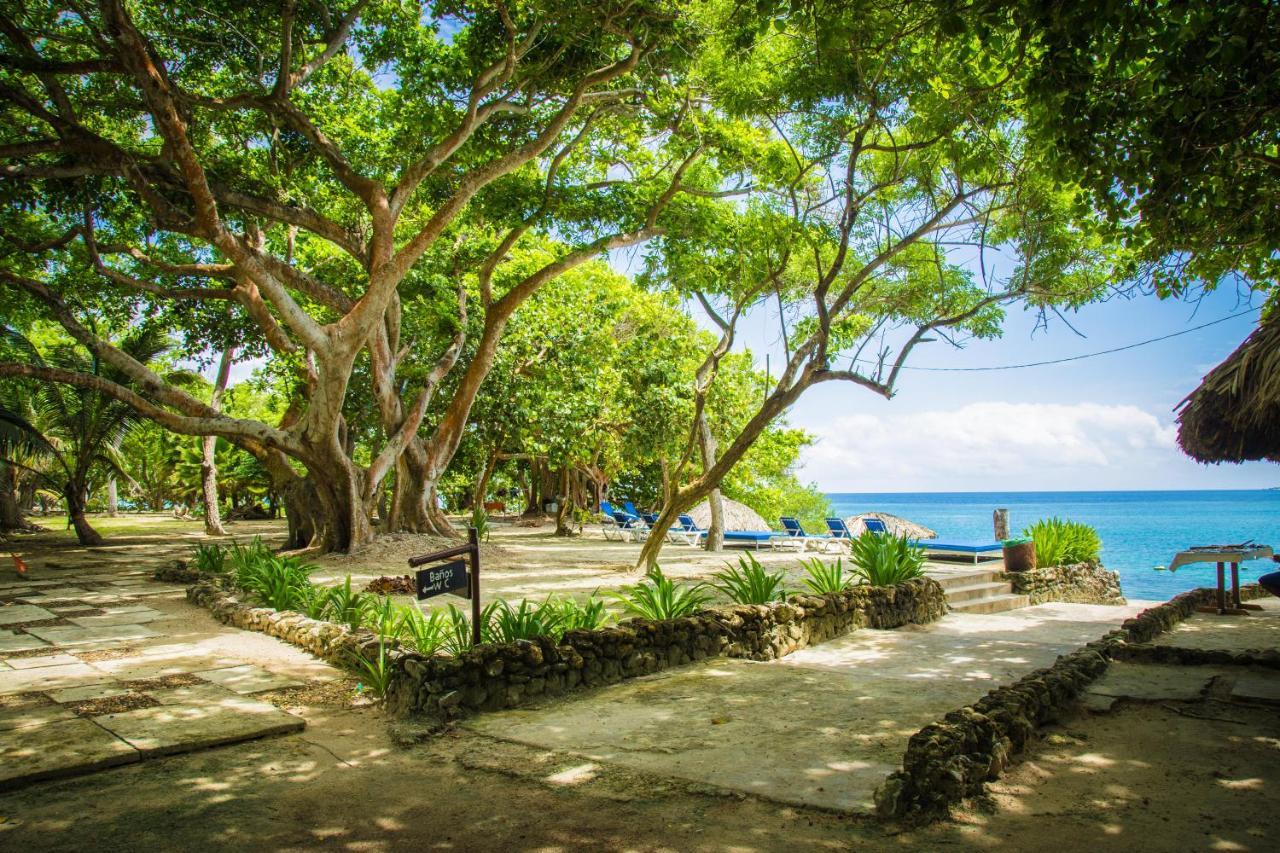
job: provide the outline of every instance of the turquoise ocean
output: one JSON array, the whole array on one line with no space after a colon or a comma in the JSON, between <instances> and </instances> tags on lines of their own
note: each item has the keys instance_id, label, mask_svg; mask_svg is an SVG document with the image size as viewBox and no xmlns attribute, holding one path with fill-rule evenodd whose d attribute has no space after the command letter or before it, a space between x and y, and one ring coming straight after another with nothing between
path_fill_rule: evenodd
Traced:
<instances>
[{"instance_id":1,"label":"turquoise ocean","mask_svg":"<svg viewBox=\"0 0 1280 853\"><path fill-rule=\"evenodd\" d=\"M1181 591L1215 584L1213 565L1207 564L1181 568L1175 573L1153 570L1154 566L1167 565L1176 552L1190 546L1242 542L1249 539L1280 549L1280 490L1232 491L997 492L989 493L828 493L834 511L842 517L873 510L892 513L932 528L943 538L992 540L992 510L1000 506L1009 510L1011 530L1015 533L1038 519L1057 516L1095 526L1102 541L1102 562L1107 568L1119 572L1124 593L1131 599L1166 599ZM1260 574L1280 568L1268 560L1241 564L1241 582L1255 580Z\"/></svg>"}]
</instances>

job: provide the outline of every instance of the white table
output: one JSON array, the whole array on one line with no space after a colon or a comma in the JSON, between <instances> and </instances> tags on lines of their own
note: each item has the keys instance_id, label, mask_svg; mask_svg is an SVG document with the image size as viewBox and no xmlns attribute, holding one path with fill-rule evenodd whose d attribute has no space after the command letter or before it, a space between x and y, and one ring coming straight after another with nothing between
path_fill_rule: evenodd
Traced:
<instances>
[{"instance_id":1,"label":"white table","mask_svg":"<svg viewBox=\"0 0 1280 853\"><path fill-rule=\"evenodd\" d=\"M1262 609L1256 605L1244 605L1240 601L1238 567L1240 562L1257 559L1274 557L1275 553L1271 546L1247 544L1235 545L1203 546L1178 552L1167 568L1174 573L1180 566L1202 563L1217 563L1217 607L1200 607L1199 612L1212 612L1224 615L1246 615L1248 611ZM1227 607L1224 570L1227 563L1231 565L1232 595L1232 607Z\"/></svg>"}]
</instances>

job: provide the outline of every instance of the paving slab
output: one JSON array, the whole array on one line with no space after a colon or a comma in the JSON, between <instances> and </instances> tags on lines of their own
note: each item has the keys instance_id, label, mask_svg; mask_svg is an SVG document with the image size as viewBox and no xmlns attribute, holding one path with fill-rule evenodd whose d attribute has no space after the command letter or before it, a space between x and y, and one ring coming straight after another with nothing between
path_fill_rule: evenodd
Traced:
<instances>
[{"instance_id":1,"label":"paving slab","mask_svg":"<svg viewBox=\"0 0 1280 853\"><path fill-rule=\"evenodd\" d=\"M0 607L0 625L6 625L40 621L58 618L56 614L42 607L30 604L16 604L14 605Z\"/></svg>"},{"instance_id":2,"label":"paving slab","mask_svg":"<svg viewBox=\"0 0 1280 853\"><path fill-rule=\"evenodd\" d=\"M1242 673L1236 680L1231 692L1231 698L1262 702L1269 704L1280 704L1280 672L1259 672Z\"/></svg>"},{"instance_id":3,"label":"paving slab","mask_svg":"<svg viewBox=\"0 0 1280 853\"><path fill-rule=\"evenodd\" d=\"M986 690L963 682L943 681L920 683L908 679L877 678L864 672L814 671L753 662L720 660L626 682L570 701L558 700L544 707L482 715L464 725L491 736L569 752L642 770L749 792L784 802L857 812L870 811L875 788L898 766L907 737L943 713L980 697Z\"/></svg>"},{"instance_id":4,"label":"paving slab","mask_svg":"<svg viewBox=\"0 0 1280 853\"><path fill-rule=\"evenodd\" d=\"M63 653L44 656L9 659L7 662L12 669L36 669L51 666L59 666L82 663L79 659L71 655Z\"/></svg>"},{"instance_id":5,"label":"paving slab","mask_svg":"<svg viewBox=\"0 0 1280 853\"><path fill-rule=\"evenodd\" d=\"M39 780L80 774L137 761L141 758L139 751L88 719L75 718L51 721L45 724L22 727L7 731L0 741L0 789L14 788Z\"/></svg>"},{"instance_id":6,"label":"paving slab","mask_svg":"<svg viewBox=\"0 0 1280 853\"><path fill-rule=\"evenodd\" d=\"M303 682L270 672L257 666L247 664L239 666L198 671L193 674L239 694L245 695L270 690L300 686Z\"/></svg>"},{"instance_id":7,"label":"paving slab","mask_svg":"<svg viewBox=\"0 0 1280 853\"><path fill-rule=\"evenodd\" d=\"M68 617L69 621L78 626L88 628L146 624L164 618L165 614L158 611L150 610L146 612L110 613L102 615L75 617Z\"/></svg>"},{"instance_id":8,"label":"paving slab","mask_svg":"<svg viewBox=\"0 0 1280 853\"><path fill-rule=\"evenodd\" d=\"M27 633L0 632L0 654L22 652L47 646L46 642Z\"/></svg>"},{"instance_id":9,"label":"paving slab","mask_svg":"<svg viewBox=\"0 0 1280 853\"><path fill-rule=\"evenodd\" d=\"M103 682L103 683L44 691L49 698L58 703L72 703L124 695L131 692L111 682Z\"/></svg>"},{"instance_id":10,"label":"paving slab","mask_svg":"<svg viewBox=\"0 0 1280 853\"><path fill-rule=\"evenodd\" d=\"M88 684L110 680L110 677L87 663L70 664L33 669L0 671L0 694L8 694L31 691L41 691Z\"/></svg>"},{"instance_id":11,"label":"paving slab","mask_svg":"<svg viewBox=\"0 0 1280 853\"><path fill-rule=\"evenodd\" d=\"M43 628L29 628L28 632L52 644L62 646L101 642L112 642L161 636L157 632L143 626L134 624L92 627L70 626L59 626Z\"/></svg>"},{"instance_id":12,"label":"paving slab","mask_svg":"<svg viewBox=\"0 0 1280 853\"><path fill-rule=\"evenodd\" d=\"M40 726L61 720L72 719L77 716L70 709L55 705L35 705L22 708L0 711L0 732L6 732L15 729L33 726Z\"/></svg>"},{"instance_id":13,"label":"paving slab","mask_svg":"<svg viewBox=\"0 0 1280 853\"><path fill-rule=\"evenodd\" d=\"M1103 675L1087 687L1087 692L1115 698L1125 698L1143 701L1198 701L1216 673L1203 667L1112 662Z\"/></svg>"},{"instance_id":14,"label":"paving slab","mask_svg":"<svg viewBox=\"0 0 1280 853\"><path fill-rule=\"evenodd\" d=\"M202 683L177 687L144 691L163 705L179 705L208 704L231 707L243 702L255 703L259 700L247 699L242 695L212 683Z\"/></svg>"},{"instance_id":15,"label":"paving slab","mask_svg":"<svg viewBox=\"0 0 1280 853\"><path fill-rule=\"evenodd\" d=\"M1280 599L1270 597L1249 602L1262 608L1245 615L1222 615L1206 613L1196 613L1169 631L1155 638L1153 644L1199 649L1221 649L1232 650L1280 648Z\"/></svg>"},{"instance_id":16,"label":"paving slab","mask_svg":"<svg viewBox=\"0 0 1280 853\"><path fill-rule=\"evenodd\" d=\"M304 720L286 713L265 702L246 701L241 698L236 704L209 704L165 705L94 717L96 723L119 737L143 754L172 754L246 740L298 731L305 726Z\"/></svg>"}]
</instances>

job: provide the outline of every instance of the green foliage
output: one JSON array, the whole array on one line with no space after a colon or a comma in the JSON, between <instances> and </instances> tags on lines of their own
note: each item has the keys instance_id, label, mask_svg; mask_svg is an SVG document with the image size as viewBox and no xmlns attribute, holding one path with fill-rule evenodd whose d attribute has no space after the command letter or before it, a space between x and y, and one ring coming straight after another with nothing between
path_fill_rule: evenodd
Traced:
<instances>
[{"instance_id":1,"label":"green foliage","mask_svg":"<svg viewBox=\"0 0 1280 853\"><path fill-rule=\"evenodd\" d=\"M448 612L440 610L433 610L425 614L415 605L402 607L394 632L407 646L424 655L431 655L445 646L450 624Z\"/></svg>"},{"instance_id":2,"label":"green foliage","mask_svg":"<svg viewBox=\"0 0 1280 853\"><path fill-rule=\"evenodd\" d=\"M557 609L558 613L560 635L570 630L595 630L606 626L611 618L605 607L605 602L593 595L584 605L571 598L552 601L548 600L548 605Z\"/></svg>"},{"instance_id":3,"label":"green foliage","mask_svg":"<svg viewBox=\"0 0 1280 853\"><path fill-rule=\"evenodd\" d=\"M520 640L530 640L539 637L558 637L562 632L560 622L560 612L549 600L538 605L533 604L527 600L522 600L514 607L504 600L498 599L485 606L482 615L483 624L482 637L485 642L510 643Z\"/></svg>"},{"instance_id":4,"label":"green foliage","mask_svg":"<svg viewBox=\"0 0 1280 853\"><path fill-rule=\"evenodd\" d=\"M255 562L238 577L243 578L242 588L255 597L265 606L280 610L302 610L310 600L311 583L308 576L316 567L303 563L299 559L269 554Z\"/></svg>"},{"instance_id":5,"label":"green foliage","mask_svg":"<svg viewBox=\"0 0 1280 853\"><path fill-rule=\"evenodd\" d=\"M464 613L455 605L450 603L447 610L443 634L443 648L450 654L456 656L471 648L473 644L473 634L470 622Z\"/></svg>"},{"instance_id":6,"label":"green foliage","mask_svg":"<svg viewBox=\"0 0 1280 853\"><path fill-rule=\"evenodd\" d=\"M853 574L845 575L842 558L837 558L834 563L829 564L817 557L800 561L806 575L803 582L810 591L817 595L823 595L843 592L855 584L857 577Z\"/></svg>"},{"instance_id":7,"label":"green foliage","mask_svg":"<svg viewBox=\"0 0 1280 853\"><path fill-rule=\"evenodd\" d=\"M359 688L370 693L380 699L384 698L393 673L393 667L387 652L387 647L380 634L376 656L368 658L357 652L351 652L353 666L361 677Z\"/></svg>"},{"instance_id":8,"label":"green foliage","mask_svg":"<svg viewBox=\"0 0 1280 853\"><path fill-rule=\"evenodd\" d=\"M1038 521L1023 531L1023 536L1032 539L1036 546L1036 563L1041 566L1057 566L1085 562L1096 562L1100 556L1101 542L1095 529L1086 524L1053 517Z\"/></svg>"},{"instance_id":9,"label":"green foliage","mask_svg":"<svg viewBox=\"0 0 1280 853\"><path fill-rule=\"evenodd\" d=\"M738 565L726 564L727 568L715 573L713 577L717 580L711 586L725 595L733 602L739 604L767 604L772 602L785 600L787 592L783 585L784 572L768 573L754 555L748 554L738 558Z\"/></svg>"},{"instance_id":10,"label":"green foliage","mask_svg":"<svg viewBox=\"0 0 1280 853\"><path fill-rule=\"evenodd\" d=\"M194 547L192 555L192 562L196 570L202 574L221 575L228 570L227 551L218 544L200 543Z\"/></svg>"},{"instance_id":11,"label":"green foliage","mask_svg":"<svg viewBox=\"0 0 1280 853\"><path fill-rule=\"evenodd\" d=\"M490 541L491 529L488 515L481 504L477 504L477 506L473 509L471 519L471 526L476 530L477 536L477 541L486 542Z\"/></svg>"},{"instance_id":12,"label":"green foliage","mask_svg":"<svg viewBox=\"0 0 1280 853\"><path fill-rule=\"evenodd\" d=\"M345 625L353 631L357 631L368 622L376 605L374 595L352 590L351 575L347 575L343 584L329 588L325 594L325 603L322 611L327 619Z\"/></svg>"},{"instance_id":13,"label":"green foliage","mask_svg":"<svg viewBox=\"0 0 1280 853\"><path fill-rule=\"evenodd\" d=\"M258 566L273 556L271 549L256 535L248 544L232 543L227 558L230 564L231 579L235 586L246 589Z\"/></svg>"},{"instance_id":14,"label":"green foliage","mask_svg":"<svg viewBox=\"0 0 1280 853\"><path fill-rule=\"evenodd\" d=\"M624 586L622 591L611 593L611 597L621 605L627 613L646 619L657 620L670 620L694 614L711 598L701 583L691 586L674 583L662 573L660 567L655 566L646 575L646 580L635 585Z\"/></svg>"},{"instance_id":15,"label":"green foliage","mask_svg":"<svg viewBox=\"0 0 1280 853\"><path fill-rule=\"evenodd\" d=\"M922 576L925 558L923 549L910 543L907 538L866 531L850 542L852 571L866 582L874 586L889 586Z\"/></svg>"}]
</instances>

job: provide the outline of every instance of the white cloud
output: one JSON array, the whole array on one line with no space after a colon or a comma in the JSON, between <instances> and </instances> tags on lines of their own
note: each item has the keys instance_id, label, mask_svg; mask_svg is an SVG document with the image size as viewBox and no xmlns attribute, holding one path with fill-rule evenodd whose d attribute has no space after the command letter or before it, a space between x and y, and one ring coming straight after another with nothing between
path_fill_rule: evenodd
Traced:
<instances>
[{"instance_id":1,"label":"white cloud","mask_svg":"<svg viewBox=\"0 0 1280 853\"><path fill-rule=\"evenodd\" d=\"M977 402L949 411L893 412L883 416L862 414L843 417L823 424L802 424L819 438L805 454L804 475L831 491L976 490L994 489L1027 490L1160 487L1158 482L1143 482L1143 472L1171 465L1181 468L1174 426L1133 405Z\"/></svg>"}]
</instances>

